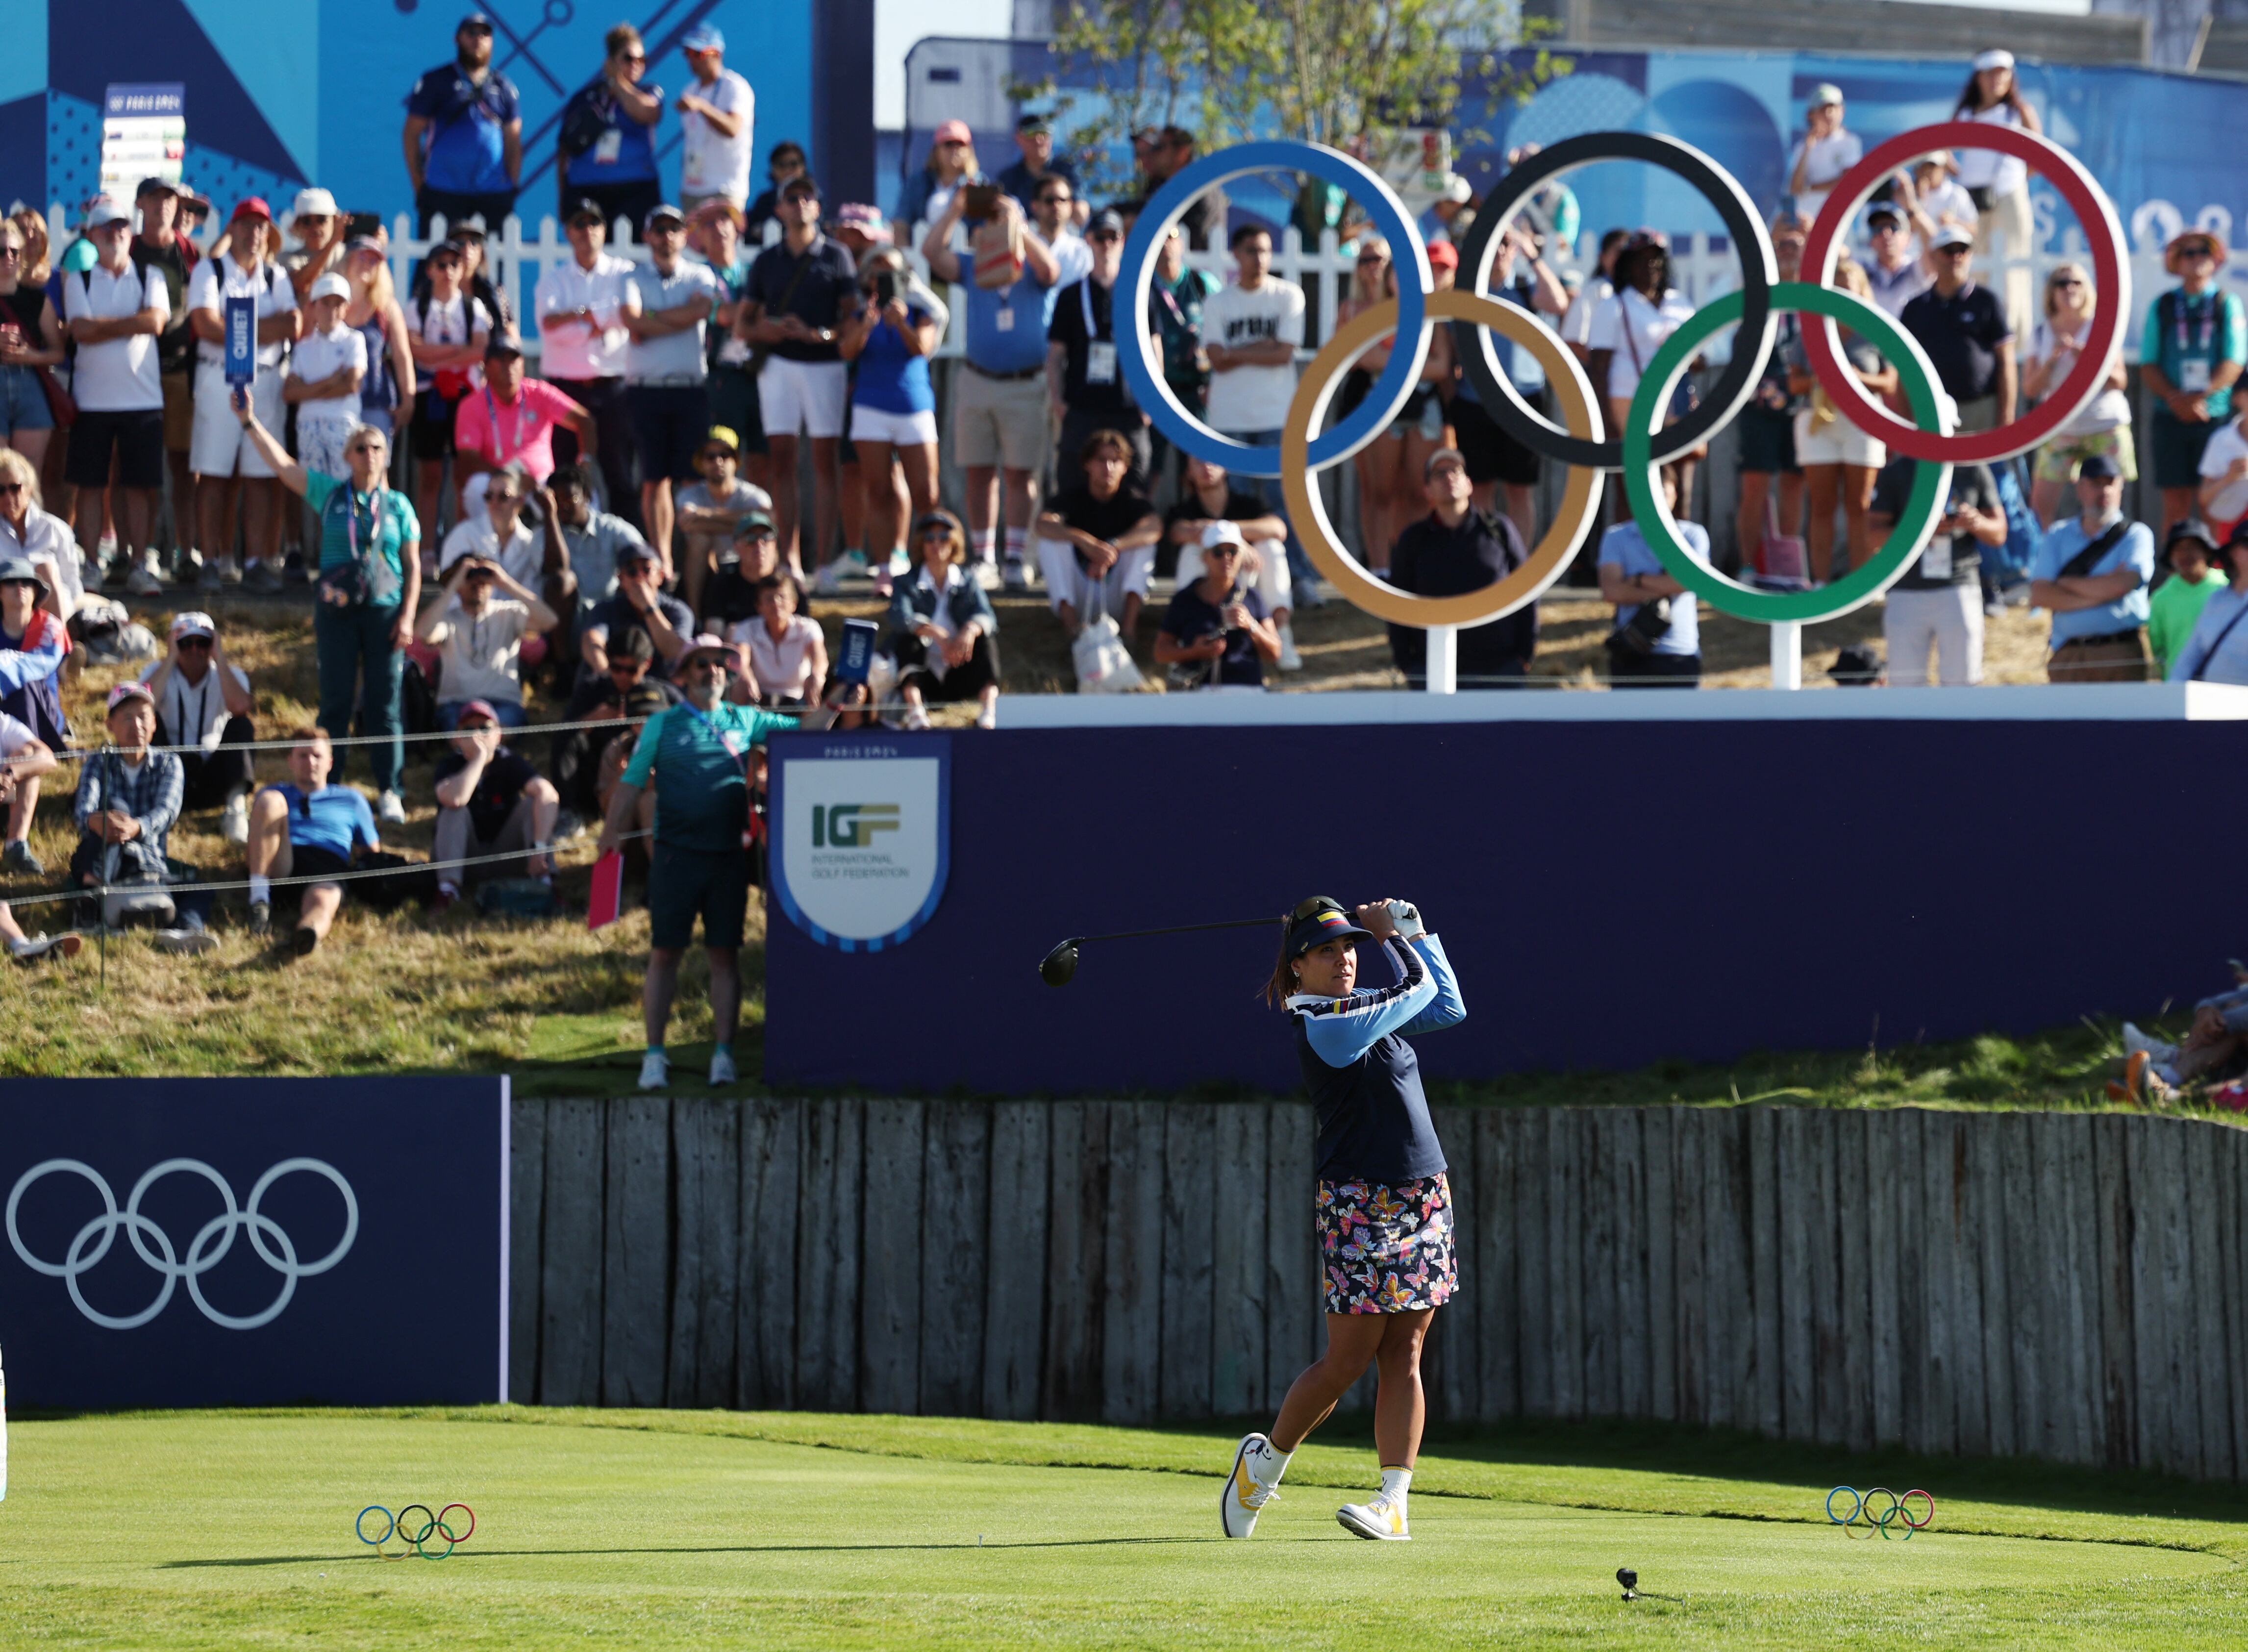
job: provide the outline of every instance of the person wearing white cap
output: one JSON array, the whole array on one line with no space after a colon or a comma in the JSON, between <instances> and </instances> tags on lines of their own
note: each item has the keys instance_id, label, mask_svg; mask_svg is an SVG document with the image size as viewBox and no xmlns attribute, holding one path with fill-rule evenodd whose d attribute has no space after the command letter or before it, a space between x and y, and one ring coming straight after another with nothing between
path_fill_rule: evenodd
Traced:
<instances>
[{"instance_id":1,"label":"person wearing white cap","mask_svg":"<svg viewBox=\"0 0 2248 1652\"><path fill-rule=\"evenodd\" d=\"M157 712L157 745L196 748L180 753L183 771L183 810L223 807L223 833L229 843L244 845L248 837L248 799L254 785L251 756L245 747L255 739L254 702L249 676L227 659L215 621L207 612L188 611L176 615L170 628L171 652L149 677L147 686Z\"/></svg>"},{"instance_id":2,"label":"person wearing white cap","mask_svg":"<svg viewBox=\"0 0 2248 1652\"><path fill-rule=\"evenodd\" d=\"M719 28L706 23L688 31L680 46L696 83L677 99L682 130L682 200L689 216L709 200L723 200L739 210L747 204L752 152L755 103L754 92L744 77L723 66L725 40Z\"/></svg>"},{"instance_id":3,"label":"person wearing white cap","mask_svg":"<svg viewBox=\"0 0 2248 1652\"><path fill-rule=\"evenodd\" d=\"M298 337L303 320L295 290L272 255L278 240L266 202L253 195L236 203L223 250L198 263L189 285L190 327L198 340L189 463L195 476L200 544L205 552L202 586L213 590L223 582L247 582L261 588L279 590L280 490L270 468L245 437L234 411L225 373L224 309L229 298L252 299L256 321L251 399L259 421L272 429L283 428L284 412L281 391L284 353ZM237 500L241 504L246 567L232 565Z\"/></svg>"},{"instance_id":4,"label":"person wearing white cap","mask_svg":"<svg viewBox=\"0 0 2248 1652\"><path fill-rule=\"evenodd\" d=\"M2024 263L2002 271L2000 285L2011 326L2020 332L2033 325L2032 272L2026 261L2033 248L2033 216L2027 186L2028 167L2021 158L1995 151L1962 147L1957 154L1958 181L1969 194L1979 215L1975 252L1987 260L1995 257L1995 235L2004 235L2005 257ZM2042 133L2042 121L2021 94L2013 54L2003 49L1978 53L1954 113L1953 120L2012 127L2033 134Z\"/></svg>"},{"instance_id":5,"label":"person wearing white cap","mask_svg":"<svg viewBox=\"0 0 2248 1652\"><path fill-rule=\"evenodd\" d=\"M288 273L299 305L309 305L312 286L321 276L340 269L345 243L345 222L330 191L314 186L300 191L294 200L289 231L298 245L282 255L280 262Z\"/></svg>"},{"instance_id":6,"label":"person wearing white cap","mask_svg":"<svg viewBox=\"0 0 2248 1652\"><path fill-rule=\"evenodd\" d=\"M84 221L98 256L92 268L63 277L61 315L78 347L72 391L79 413L72 430L64 476L79 491L77 512L78 541L89 565L97 559L104 499L114 462L124 507L117 514L120 557L124 568L140 566L151 538L165 468L162 395L157 339L170 317L169 296L161 271L136 267L130 256L133 234L131 210L105 195L90 205Z\"/></svg>"},{"instance_id":7,"label":"person wearing white cap","mask_svg":"<svg viewBox=\"0 0 2248 1652\"><path fill-rule=\"evenodd\" d=\"M1264 688L1264 662L1278 663L1281 653L1280 638L1254 587L1238 576L1247 544L1237 524L1223 520L1210 523L1200 540L1199 578L1180 579L1158 629L1153 658L1168 668L1169 684L1177 689Z\"/></svg>"},{"instance_id":8,"label":"person wearing white cap","mask_svg":"<svg viewBox=\"0 0 2248 1652\"><path fill-rule=\"evenodd\" d=\"M1808 107L1806 136L1798 142L1791 164L1789 189L1797 215L1809 226L1826 200L1832 185L1862 157L1862 141L1844 127L1844 96L1839 86L1824 82L1813 89Z\"/></svg>"},{"instance_id":9,"label":"person wearing white cap","mask_svg":"<svg viewBox=\"0 0 2248 1652\"><path fill-rule=\"evenodd\" d=\"M1425 242L1451 242L1455 227L1473 198L1473 185L1464 175L1454 173L1448 175L1443 192L1418 217L1418 227Z\"/></svg>"},{"instance_id":10,"label":"person wearing white cap","mask_svg":"<svg viewBox=\"0 0 2248 1652\"><path fill-rule=\"evenodd\" d=\"M332 271L312 282L308 304L309 320L303 339L298 343L283 389L284 400L298 406L297 455L306 468L339 480L349 473L344 449L360 417L360 388L369 367L365 336L345 324L344 314L352 292L347 278Z\"/></svg>"}]
</instances>

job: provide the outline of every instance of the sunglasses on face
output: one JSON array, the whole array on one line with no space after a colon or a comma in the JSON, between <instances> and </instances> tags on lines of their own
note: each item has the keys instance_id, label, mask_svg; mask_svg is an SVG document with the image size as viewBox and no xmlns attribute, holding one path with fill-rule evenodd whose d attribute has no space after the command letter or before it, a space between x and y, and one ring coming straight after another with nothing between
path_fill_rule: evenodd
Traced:
<instances>
[{"instance_id":1,"label":"sunglasses on face","mask_svg":"<svg viewBox=\"0 0 2248 1652\"><path fill-rule=\"evenodd\" d=\"M732 450L721 448L705 449L700 456L703 463L714 463L721 461L732 462L737 456Z\"/></svg>"},{"instance_id":2,"label":"sunglasses on face","mask_svg":"<svg viewBox=\"0 0 2248 1652\"><path fill-rule=\"evenodd\" d=\"M13 259L20 257L22 250L19 246L6 244L0 244L0 259Z\"/></svg>"},{"instance_id":3,"label":"sunglasses on face","mask_svg":"<svg viewBox=\"0 0 2248 1652\"><path fill-rule=\"evenodd\" d=\"M1112 230L1097 230L1087 237L1088 242L1093 243L1112 243L1121 242L1122 236L1118 232Z\"/></svg>"},{"instance_id":4,"label":"sunglasses on face","mask_svg":"<svg viewBox=\"0 0 2248 1652\"><path fill-rule=\"evenodd\" d=\"M211 640L206 637L192 636L180 639L175 645L181 652L201 650L207 651L211 648Z\"/></svg>"},{"instance_id":5,"label":"sunglasses on face","mask_svg":"<svg viewBox=\"0 0 2248 1652\"><path fill-rule=\"evenodd\" d=\"M2080 279L2073 278L2063 278L2055 280L2052 284L2055 290L2072 290L2082 288L2086 284Z\"/></svg>"},{"instance_id":6,"label":"sunglasses on face","mask_svg":"<svg viewBox=\"0 0 2248 1652\"><path fill-rule=\"evenodd\" d=\"M581 215L570 219L568 227L572 230L600 228L601 220L595 215Z\"/></svg>"},{"instance_id":7,"label":"sunglasses on face","mask_svg":"<svg viewBox=\"0 0 2248 1652\"><path fill-rule=\"evenodd\" d=\"M648 60L644 51L634 51L620 54L620 60L626 63L644 63Z\"/></svg>"},{"instance_id":8,"label":"sunglasses on face","mask_svg":"<svg viewBox=\"0 0 2248 1652\"><path fill-rule=\"evenodd\" d=\"M19 482L0 482L0 497L17 495L24 491L24 484Z\"/></svg>"}]
</instances>

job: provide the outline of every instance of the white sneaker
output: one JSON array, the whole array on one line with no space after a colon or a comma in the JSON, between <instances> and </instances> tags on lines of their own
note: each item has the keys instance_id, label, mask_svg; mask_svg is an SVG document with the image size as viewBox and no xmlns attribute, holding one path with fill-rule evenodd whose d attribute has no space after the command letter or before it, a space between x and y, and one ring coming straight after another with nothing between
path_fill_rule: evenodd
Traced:
<instances>
[{"instance_id":1,"label":"white sneaker","mask_svg":"<svg viewBox=\"0 0 2248 1652\"><path fill-rule=\"evenodd\" d=\"M1294 672L1303 670L1303 661L1298 651L1291 624L1284 623L1278 627L1280 644L1278 668L1285 672Z\"/></svg>"},{"instance_id":2,"label":"white sneaker","mask_svg":"<svg viewBox=\"0 0 2248 1652\"><path fill-rule=\"evenodd\" d=\"M645 1052L638 1080L638 1088L643 1091L661 1090L668 1087L668 1059L664 1050L650 1049Z\"/></svg>"},{"instance_id":3,"label":"white sneaker","mask_svg":"<svg viewBox=\"0 0 2248 1652\"><path fill-rule=\"evenodd\" d=\"M905 714L905 728L909 730L925 730L930 727L930 722L925 709L920 705L915 705L908 708Z\"/></svg>"},{"instance_id":4,"label":"white sneaker","mask_svg":"<svg viewBox=\"0 0 2248 1652\"><path fill-rule=\"evenodd\" d=\"M975 719L975 726L980 730L996 730L996 706L988 704L980 708Z\"/></svg>"},{"instance_id":5,"label":"white sneaker","mask_svg":"<svg viewBox=\"0 0 2248 1652\"><path fill-rule=\"evenodd\" d=\"M2154 1063L2166 1065L2175 1060L2178 1053L2178 1045L2148 1036L2132 1023L2125 1022L2121 1027L2122 1044L2127 1056L2144 1052Z\"/></svg>"},{"instance_id":6,"label":"white sneaker","mask_svg":"<svg viewBox=\"0 0 2248 1652\"><path fill-rule=\"evenodd\" d=\"M385 824L403 826L407 821L401 799L394 790L386 790L380 794L376 809L378 819Z\"/></svg>"},{"instance_id":7,"label":"white sneaker","mask_svg":"<svg viewBox=\"0 0 2248 1652\"><path fill-rule=\"evenodd\" d=\"M249 834L249 797L245 794L237 794L227 801L223 813L222 830L226 841L236 847L246 846Z\"/></svg>"},{"instance_id":8,"label":"white sneaker","mask_svg":"<svg viewBox=\"0 0 2248 1652\"><path fill-rule=\"evenodd\" d=\"M837 595L840 591L840 559L828 562L819 569L814 583L815 593L825 596Z\"/></svg>"},{"instance_id":9,"label":"white sneaker","mask_svg":"<svg viewBox=\"0 0 2248 1652\"><path fill-rule=\"evenodd\" d=\"M987 593L999 589L1001 583L999 569L996 559L980 559L970 564L970 572L981 589Z\"/></svg>"},{"instance_id":10,"label":"white sneaker","mask_svg":"<svg viewBox=\"0 0 2248 1652\"><path fill-rule=\"evenodd\" d=\"M1221 1494L1222 1529L1226 1539L1250 1539L1262 1508L1278 1497L1277 1487L1259 1477L1271 1471L1276 1455L1267 1436L1252 1432L1240 1441L1232 1470Z\"/></svg>"},{"instance_id":11,"label":"white sneaker","mask_svg":"<svg viewBox=\"0 0 2248 1652\"><path fill-rule=\"evenodd\" d=\"M1379 1494L1364 1505L1345 1505L1337 1511L1338 1523L1358 1537L1374 1540L1410 1541L1406 1511Z\"/></svg>"},{"instance_id":12,"label":"white sneaker","mask_svg":"<svg viewBox=\"0 0 2248 1652\"><path fill-rule=\"evenodd\" d=\"M156 566L156 553L152 551L144 553L142 558L127 574L125 588L129 594L146 596L161 594L164 587Z\"/></svg>"},{"instance_id":13,"label":"white sneaker","mask_svg":"<svg viewBox=\"0 0 2248 1652\"><path fill-rule=\"evenodd\" d=\"M739 1080L734 1057L729 1050L714 1050L709 1071L709 1084L715 1087L734 1085Z\"/></svg>"}]
</instances>

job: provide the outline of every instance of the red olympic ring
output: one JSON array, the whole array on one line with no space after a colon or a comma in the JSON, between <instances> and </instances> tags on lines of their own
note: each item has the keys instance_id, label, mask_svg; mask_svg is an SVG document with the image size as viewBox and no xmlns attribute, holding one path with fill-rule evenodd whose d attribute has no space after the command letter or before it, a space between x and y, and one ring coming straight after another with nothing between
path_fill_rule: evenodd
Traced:
<instances>
[{"instance_id":1,"label":"red olympic ring","mask_svg":"<svg viewBox=\"0 0 2248 1652\"><path fill-rule=\"evenodd\" d=\"M2113 207L2094 179L2067 152L2043 137L2014 127L1953 120L1916 128L1877 146L1837 181L1810 231L1800 264L1806 279L1831 286L1843 230L1881 181L1905 163L1938 148L1992 148L2022 160L2040 173L2075 213L2089 243L2099 304L2086 346L2063 382L2032 412L1991 432L1946 435L1923 430L1901 421L1873 398L1839 360L1839 341L1832 319L1813 318L1802 332L1808 365L1839 410L1866 434L1881 438L1893 452L1923 461L1964 464L2010 457L2038 445L2071 419L2096 394L2128 319L2130 300L2124 236Z\"/></svg>"}]
</instances>

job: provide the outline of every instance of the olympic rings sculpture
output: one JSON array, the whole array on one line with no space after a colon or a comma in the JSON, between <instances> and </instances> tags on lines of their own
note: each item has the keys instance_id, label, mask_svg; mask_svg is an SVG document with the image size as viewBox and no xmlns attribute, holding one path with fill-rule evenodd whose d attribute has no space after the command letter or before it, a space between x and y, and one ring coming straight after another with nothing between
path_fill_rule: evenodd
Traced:
<instances>
[{"instance_id":1,"label":"olympic rings sculpture","mask_svg":"<svg viewBox=\"0 0 2248 1652\"><path fill-rule=\"evenodd\" d=\"M145 1172L134 1184L121 1212L105 1177L80 1160L51 1159L32 1166L17 1180L5 1207L5 1229L17 1255L37 1272L64 1279L73 1302L89 1320L111 1330L131 1330L147 1324L164 1310L182 1280L203 1316L226 1329L253 1330L271 1322L287 1306L300 1278L326 1272L339 1262L353 1244L360 1222L355 1194L344 1176L326 1162L300 1157L280 1161L257 1180L246 1204L239 1207L227 1179L206 1162L188 1158L167 1159ZM42 1259L28 1250L17 1229L18 1208L27 1189L44 1176L61 1171L85 1177L99 1191L105 1210L80 1228L59 1264ZM299 1170L326 1176L342 1196L346 1217L341 1238L326 1256L315 1262L300 1262L288 1233L258 1207L276 1181ZM247 1230L253 1251L284 1278L277 1299L260 1313L244 1316L227 1315L213 1306L202 1295L199 1278L230 1254L237 1230ZM161 1276L162 1285L154 1301L136 1314L107 1315L86 1302L79 1278L107 1256L121 1228L139 1257ZM154 1182L175 1172L201 1176L218 1189L225 1209L199 1229L182 1262L168 1233L139 1209Z\"/></svg>"},{"instance_id":2,"label":"olympic rings sculpture","mask_svg":"<svg viewBox=\"0 0 2248 1652\"><path fill-rule=\"evenodd\" d=\"M1936 1508L1931 1494L1916 1488L1900 1496L1881 1486L1861 1493L1850 1486L1838 1486L1828 1492L1825 1508L1830 1521L1842 1527L1846 1537L1872 1539L1876 1533L1886 1541L1894 1536L1893 1526L1902 1528L1902 1540L1907 1541L1932 1523ZM1913 1520L1910 1505L1913 1498L1924 1499L1925 1510L1920 1520ZM1835 1499L1847 1495L1852 1499L1847 1514L1836 1514ZM1872 1505L1874 1498L1888 1498L1888 1504L1877 1511Z\"/></svg>"},{"instance_id":3,"label":"olympic rings sculpture","mask_svg":"<svg viewBox=\"0 0 2248 1652\"><path fill-rule=\"evenodd\" d=\"M1175 175L1148 202L1126 246L1121 278L1134 328L1119 353L1127 387L1156 429L1186 453L1247 476L1278 476L1296 531L1316 566L1359 607L1392 623L1427 627L1483 624L1526 607L1558 579L1597 518L1603 471L1620 470L1635 523L1667 572L1717 610L1755 621L1792 625L1833 618L1874 600L1909 570L1940 517L1952 465L2009 457L2039 445L2095 396L2130 311L2129 268L2121 223L2097 181L2066 151L2038 134L1988 125L1950 121L1911 130L1877 146L1837 182L1807 239L1801 281L1782 284L1765 222L1737 179L1702 151L1660 134L1606 131L1563 141L1527 159L1493 186L1463 248L1458 288L1438 291L1416 224L1390 187L1365 164L1335 149L1294 141L1256 141L1202 157ZM1950 407L1919 343L1876 307L1826 284L1841 251L1841 231L1881 180L1917 156L1944 147L1991 148L2021 159L2046 176L2075 212L2089 245L2100 303L2087 346L2061 386L2033 411L1994 431L1955 434ZM1184 210L1204 190L1244 174L1280 170L1306 173L1348 191L1390 245L1398 294L1339 328L1301 378L1278 443L1253 445L1218 434L1185 408L1166 381L1147 305L1158 251ZM1920 463L1908 503L1888 541L1867 564L1820 591L1779 592L1744 586L1689 556L1654 483L1653 468L1703 443L1740 412L1767 371L1782 312L1804 313L1806 360L1842 417ZM1741 261L1743 285L1702 305L1648 363L1621 431L1614 435L1583 367L1541 317L1484 294L1506 222L1539 184L1577 166L1620 159L1660 166L1698 189L1721 216ZM1334 535L1313 476L1368 446L1398 414L1422 374L1433 326L1450 323L1465 369L1491 417L1525 447L1573 467L1559 511L1524 566L1496 585L1459 596L1430 599L1398 590L1368 572ZM1874 343L1901 371L1914 420L1908 425L1875 402L1840 360L1837 321ZM1666 424L1671 393L1703 341L1737 323L1732 353L1698 407ZM1493 333L1532 353L1555 389L1563 423L1557 427L1523 401L1493 354ZM1391 333L1401 342L1359 407L1331 429L1321 429L1338 380L1366 348Z\"/></svg>"},{"instance_id":4,"label":"olympic rings sculpture","mask_svg":"<svg viewBox=\"0 0 2248 1652\"><path fill-rule=\"evenodd\" d=\"M385 1559L403 1559L412 1553L428 1559L449 1559L456 1547L473 1535L476 1522L473 1510L464 1504L452 1502L436 1512L420 1504L408 1505L394 1516L383 1505L370 1505L360 1511L353 1527L360 1541L374 1547L379 1557ZM384 1524L378 1536L368 1537L365 1524L367 1513L382 1515ZM447 1518L457 1511L467 1516L467 1529L456 1533ZM408 1547L393 1553L384 1546L394 1533ZM439 1538L445 1543L443 1550L432 1553L429 1546Z\"/></svg>"}]
</instances>

